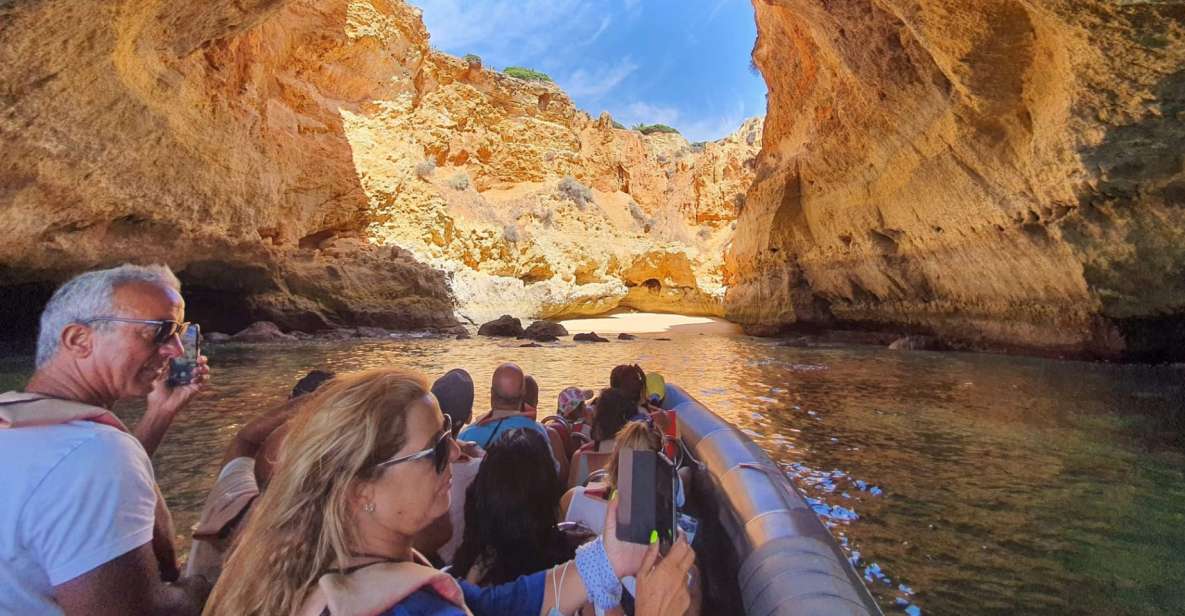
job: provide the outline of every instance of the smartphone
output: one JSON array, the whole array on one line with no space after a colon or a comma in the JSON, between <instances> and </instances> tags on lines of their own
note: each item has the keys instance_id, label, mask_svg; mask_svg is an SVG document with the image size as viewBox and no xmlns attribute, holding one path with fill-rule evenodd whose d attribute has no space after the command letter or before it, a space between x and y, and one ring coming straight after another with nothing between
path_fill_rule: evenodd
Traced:
<instances>
[{"instance_id":1,"label":"smartphone","mask_svg":"<svg viewBox=\"0 0 1185 616\"><path fill-rule=\"evenodd\" d=\"M674 466L666 457L658 452L625 448L619 452L617 487L618 496L617 513L617 539L634 543L650 544L652 532L657 534L661 552L665 553L674 542L677 516L677 507L675 501L675 484L676 478Z\"/></svg>"},{"instance_id":2,"label":"smartphone","mask_svg":"<svg viewBox=\"0 0 1185 616\"><path fill-rule=\"evenodd\" d=\"M188 326L181 336L181 341L183 349L183 356L171 359L167 384L171 387L187 385L193 381L200 351L201 338L199 325L195 323Z\"/></svg>"}]
</instances>

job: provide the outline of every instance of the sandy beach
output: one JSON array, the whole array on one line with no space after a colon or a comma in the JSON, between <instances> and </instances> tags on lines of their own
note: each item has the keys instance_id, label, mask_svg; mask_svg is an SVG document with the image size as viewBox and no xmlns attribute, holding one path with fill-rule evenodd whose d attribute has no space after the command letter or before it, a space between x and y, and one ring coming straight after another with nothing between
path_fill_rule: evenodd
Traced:
<instances>
[{"instance_id":1,"label":"sandy beach","mask_svg":"<svg viewBox=\"0 0 1185 616\"><path fill-rule=\"evenodd\" d=\"M725 335L738 335L742 333L740 326L725 320L714 317L651 313L624 312L596 317L567 319L559 321L570 333L593 332L603 335L624 333L633 334L663 334L673 336L708 334Z\"/></svg>"}]
</instances>

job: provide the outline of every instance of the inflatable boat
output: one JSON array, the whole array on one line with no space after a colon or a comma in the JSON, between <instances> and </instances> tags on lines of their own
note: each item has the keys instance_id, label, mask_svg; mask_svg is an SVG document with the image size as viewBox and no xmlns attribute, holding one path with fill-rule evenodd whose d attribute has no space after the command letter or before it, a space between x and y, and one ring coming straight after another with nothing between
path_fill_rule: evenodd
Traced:
<instances>
[{"instance_id":1,"label":"inflatable boat","mask_svg":"<svg viewBox=\"0 0 1185 616\"><path fill-rule=\"evenodd\" d=\"M668 383L663 407L676 411L683 448L697 470L688 493L687 511L699 520L695 542L704 581L704 614L735 614L742 605L746 616L835 615L883 615L881 610L847 558L801 494L771 459L743 433L700 403L682 389Z\"/></svg>"}]
</instances>

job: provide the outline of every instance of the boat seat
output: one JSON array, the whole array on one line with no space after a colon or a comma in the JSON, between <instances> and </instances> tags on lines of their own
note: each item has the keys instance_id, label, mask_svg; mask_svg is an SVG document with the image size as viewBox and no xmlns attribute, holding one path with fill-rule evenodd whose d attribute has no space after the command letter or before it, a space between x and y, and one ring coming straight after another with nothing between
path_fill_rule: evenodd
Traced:
<instances>
[{"instance_id":1,"label":"boat seat","mask_svg":"<svg viewBox=\"0 0 1185 616\"><path fill-rule=\"evenodd\" d=\"M568 484L569 488L582 485L591 473L606 466L611 458L612 452L579 451L573 456L569 471Z\"/></svg>"}]
</instances>

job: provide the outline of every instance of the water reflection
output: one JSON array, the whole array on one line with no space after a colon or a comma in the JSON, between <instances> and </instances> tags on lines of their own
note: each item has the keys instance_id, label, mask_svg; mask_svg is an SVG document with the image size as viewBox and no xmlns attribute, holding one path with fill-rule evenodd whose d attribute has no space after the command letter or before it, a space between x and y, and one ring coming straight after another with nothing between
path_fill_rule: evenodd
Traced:
<instances>
[{"instance_id":1,"label":"water reflection","mask_svg":"<svg viewBox=\"0 0 1185 616\"><path fill-rule=\"evenodd\" d=\"M804 492L827 507L854 511L858 520L832 519L832 532L860 555L861 571L875 563L892 584L869 579L879 599L890 610L905 584L917 594L907 596L929 613L1185 613L1185 463L1181 451L1184 370L1179 367L1129 367L984 355L891 352L872 348L792 348L741 336L682 334L667 342L650 339L604 344L563 343L522 349L517 341L419 339L379 342L211 349L214 385L180 418L155 458L157 474L182 530L192 525L216 471L222 450L240 426L264 408L282 401L297 378L314 367L342 372L391 363L412 366L435 376L453 367L468 368L478 383L477 410L488 405L488 390L482 386L500 361L515 360L540 381L543 411L549 411L559 391L566 386L602 387L615 364L636 362L660 372L746 431L790 472L803 469L833 477L830 484L798 477ZM879 497L856 487L857 480L884 490ZM131 407L120 412L133 421L141 410Z\"/></svg>"}]
</instances>

